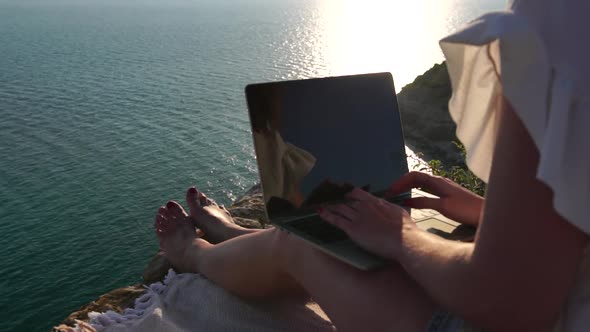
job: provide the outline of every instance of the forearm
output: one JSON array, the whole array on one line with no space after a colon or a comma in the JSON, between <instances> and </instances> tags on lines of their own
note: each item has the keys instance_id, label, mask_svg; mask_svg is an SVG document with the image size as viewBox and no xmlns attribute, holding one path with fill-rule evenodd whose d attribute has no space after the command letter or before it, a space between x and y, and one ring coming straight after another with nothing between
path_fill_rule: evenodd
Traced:
<instances>
[{"instance_id":1,"label":"forearm","mask_svg":"<svg viewBox=\"0 0 590 332\"><path fill-rule=\"evenodd\" d=\"M407 272L441 307L445 308L478 326L491 331L515 331L530 323L528 327L535 326L535 322L531 321L528 310L529 303L519 301L528 297L521 294L523 289L522 284L514 282L511 277L515 271L507 269L501 264L489 264L478 259L474 253L476 247L474 243L465 243L447 240L414 227L407 227L404 231L402 239L403 245L398 257L399 261Z\"/></svg>"},{"instance_id":2,"label":"forearm","mask_svg":"<svg viewBox=\"0 0 590 332\"><path fill-rule=\"evenodd\" d=\"M481 304L481 299L477 298L476 294L480 293L481 283L475 278L471 259L474 247L472 243L463 243L446 240L435 235L421 230L415 227L404 227L401 251L396 254L398 260L404 268L430 295L437 303L456 312L463 313L473 309Z\"/></svg>"}]
</instances>

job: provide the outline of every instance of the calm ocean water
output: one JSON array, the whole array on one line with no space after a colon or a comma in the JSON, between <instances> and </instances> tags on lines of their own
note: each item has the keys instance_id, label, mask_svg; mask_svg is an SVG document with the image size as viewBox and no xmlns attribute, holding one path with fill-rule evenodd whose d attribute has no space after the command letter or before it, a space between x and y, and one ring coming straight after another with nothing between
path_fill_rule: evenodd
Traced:
<instances>
[{"instance_id":1,"label":"calm ocean water","mask_svg":"<svg viewBox=\"0 0 590 332\"><path fill-rule=\"evenodd\" d=\"M129 1L124 4L104 1L0 1L0 314L0 331L46 331L82 305L112 289L139 282L145 264L158 248L151 226L154 213L167 199L181 199L186 188L193 183L227 205L258 180L243 94L244 85L251 82L380 71L392 71L398 89L443 58L436 41L470 19L487 10L503 8L504 0L416 0L412 1L338 0L270 0L166 1Z\"/></svg>"}]
</instances>

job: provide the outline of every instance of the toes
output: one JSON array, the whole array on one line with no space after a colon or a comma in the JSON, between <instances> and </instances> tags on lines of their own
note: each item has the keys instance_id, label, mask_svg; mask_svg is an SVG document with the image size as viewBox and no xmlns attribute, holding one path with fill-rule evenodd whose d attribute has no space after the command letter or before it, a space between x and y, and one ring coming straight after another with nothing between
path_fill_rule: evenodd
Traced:
<instances>
[{"instance_id":1,"label":"toes","mask_svg":"<svg viewBox=\"0 0 590 332\"><path fill-rule=\"evenodd\" d=\"M169 201L166 205L159 208L154 223L154 227L156 232L158 236L162 236L174 231L177 227L177 225L183 225L182 221L188 216L183 208L177 202L173 201Z\"/></svg>"},{"instance_id":2,"label":"toes","mask_svg":"<svg viewBox=\"0 0 590 332\"><path fill-rule=\"evenodd\" d=\"M169 213L166 207L164 206L163 206L158 209L158 214L163 215L165 217L167 217Z\"/></svg>"},{"instance_id":3,"label":"toes","mask_svg":"<svg viewBox=\"0 0 590 332\"><path fill-rule=\"evenodd\" d=\"M195 218L201 215L205 212L204 207L212 206L223 210L226 212L228 211L224 208L220 207L214 200L209 198L203 193L199 191L194 187L192 187L187 191L186 198L189 207L190 215L191 217Z\"/></svg>"},{"instance_id":4,"label":"toes","mask_svg":"<svg viewBox=\"0 0 590 332\"><path fill-rule=\"evenodd\" d=\"M183 208L177 202L173 201L169 201L166 205L167 210L169 211L169 215L171 219L175 219L182 218L187 216L187 214Z\"/></svg>"},{"instance_id":5,"label":"toes","mask_svg":"<svg viewBox=\"0 0 590 332\"><path fill-rule=\"evenodd\" d=\"M205 195L204 193L200 192L198 194L198 199L201 206L209 206L211 205L218 206L216 202Z\"/></svg>"},{"instance_id":6,"label":"toes","mask_svg":"<svg viewBox=\"0 0 590 332\"><path fill-rule=\"evenodd\" d=\"M163 206L159 208L155 218L154 225L154 227L157 233L162 233L166 225L165 225L168 221L167 216L168 212L164 206Z\"/></svg>"},{"instance_id":7,"label":"toes","mask_svg":"<svg viewBox=\"0 0 590 332\"><path fill-rule=\"evenodd\" d=\"M216 202L216 201L208 197L203 193L199 192L199 196L198 194L200 204L204 207L206 206L210 206L212 205L216 207L220 207L219 206Z\"/></svg>"},{"instance_id":8,"label":"toes","mask_svg":"<svg viewBox=\"0 0 590 332\"><path fill-rule=\"evenodd\" d=\"M190 187L192 188L189 188L186 195L186 199L189 209L190 215L191 217L195 217L201 214L202 210L202 205L199 198L200 192L194 187Z\"/></svg>"},{"instance_id":9,"label":"toes","mask_svg":"<svg viewBox=\"0 0 590 332\"><path fill-rule=\"evenodd\" d=\"M211 204L211 200L204 194L203 193L199 193L199 201L202 206L207 206Z\"/></svg>"},{"instance_id":10,"label":"toes","mask_svg":"<svg viewBox=\"0 0 590 332\"><path fill-rule=\"evenodd\" d=\"M154 224L154 228L158 236L163 235L168 232L169 232L172 226L170 221L163 215L159 213L156 216Z\"/></svg>"}]
</instances>

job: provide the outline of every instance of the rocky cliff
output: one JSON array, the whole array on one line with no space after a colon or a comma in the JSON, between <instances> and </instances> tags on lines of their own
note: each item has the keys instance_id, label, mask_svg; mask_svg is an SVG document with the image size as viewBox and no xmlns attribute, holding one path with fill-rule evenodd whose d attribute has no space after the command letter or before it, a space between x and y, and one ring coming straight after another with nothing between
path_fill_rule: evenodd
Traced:
<instances>
[{"instance_id":1,"label":"rocky cliff","mask_svg":"<svg viewBox=\"0 0 590 332\"><path fill-rule=\"evenodd\" d=\"M423 158L427 160L436 159L440 160L446 165L454 165L462 162L462 156L453 143L457 139L455 135L456 127L448 112L448 102L451 96L451 85L445 62L436 64L422 75L418 76L413 82L405 86L397 96L403 124L404 134L407 145L415 151L423 154Z\"/></svg>"}]
</instances>

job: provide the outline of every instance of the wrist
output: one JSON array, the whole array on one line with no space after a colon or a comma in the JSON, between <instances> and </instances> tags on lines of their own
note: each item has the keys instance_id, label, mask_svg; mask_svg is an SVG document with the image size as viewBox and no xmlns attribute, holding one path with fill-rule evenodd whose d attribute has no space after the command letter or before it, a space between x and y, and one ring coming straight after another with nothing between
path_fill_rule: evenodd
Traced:
<instances>
[{"instance_id":1,"label":"wrist","mask_svg":"<svg viewBox=\"0 0 590 332\"><path fill-rule=\"evenodd\" d=\"M418 228L412 219L408 215L407 219L409 219L404 221L398 231L399 237L390 243L393 244L389 251L390 255L389 259L400 262L406 258L408 249L413 246L420 233L425 231Z\"/></svg>"}]
</instances>

